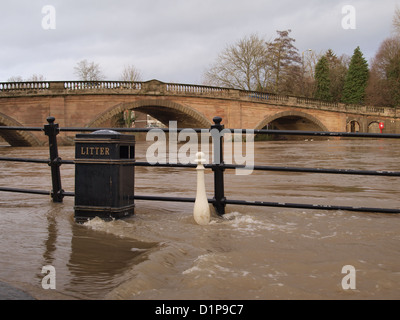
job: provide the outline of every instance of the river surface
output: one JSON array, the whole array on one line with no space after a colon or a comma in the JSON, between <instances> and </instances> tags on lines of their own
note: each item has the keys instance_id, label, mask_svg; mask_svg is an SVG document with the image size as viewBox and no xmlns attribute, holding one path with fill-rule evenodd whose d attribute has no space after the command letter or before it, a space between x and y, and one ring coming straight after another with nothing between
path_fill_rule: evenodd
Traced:
<instances>
[{"instance_id":1,"label":"river surface","mask_svg":"<svg viewBox=\"0 0 400 320\"><path fill-rule=\"evenodd\" d=\"M61 204L52 203L50 196L0 192L0 281L19 287L40 299L396 299L400 299L400 215L342 211L311 210L227 205L227 215L222 218L213 215L210 225L200 226L193 221L193 203L136 201L135 215L125 219L106 222L97 218L83 224L74 223L74 199L67 196ZM400 208L400 178L275 172L255 172L247 176L239 176L227 169L225 177L225 191L227 199L254 200L276 202L392 208ZM255 164L300 167L400 171L400 140L348 140L325 141L276 141L255 143ZM196 197L196 169L135 167L135 194L150 195ZM0 162L0 186L47 190L51 189L50 168L45 164ZM0 147L0 157L48 158L48 148ZM56 290L42 288L42 266L54 266L56 273ZM61 170L63 189L74 192L74 165L63 165ZM137 142L136 147L136 159L142 162L150 142ZM61 147L59 152L62 159L74 159L74 147ZM212 170L206 170L206 184L208 196L212 199L213 179ZM354 284L356 288L345 289L341 282L346 277L346 284ZM342 272L344 266L354 266L354 273Z\"/></svg>"}]
</instances>

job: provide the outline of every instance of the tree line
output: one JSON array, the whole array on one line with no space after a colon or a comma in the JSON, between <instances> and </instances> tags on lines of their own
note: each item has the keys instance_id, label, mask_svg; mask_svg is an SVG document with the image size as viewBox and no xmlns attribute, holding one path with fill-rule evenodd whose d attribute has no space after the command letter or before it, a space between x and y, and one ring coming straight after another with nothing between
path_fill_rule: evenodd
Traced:
<instances>
[{"instance_id":1,"label":"tree line","mask_svg":"<svg viewBox=\"0 0 400 320\"><path fill-rule=\"evenodd\" d=\"M254 91L261 91L273 93L300 96L333 102L342 102L348 104L366 104L393 107L400 107L400 8L396 8L393 20L393 36L384 40L372 61L370 68L359 46L355 49L352 56L343 55L338 56L330 49L325 52L317 54L310 49L300 53L295 44L295 40L290 36L291 30L277 31L277 37L271 41L266 41L255 34L246 36L235 43L227 46L218 56L216 60L204 73L204 84Z\"/></svg>"}]
</instances>

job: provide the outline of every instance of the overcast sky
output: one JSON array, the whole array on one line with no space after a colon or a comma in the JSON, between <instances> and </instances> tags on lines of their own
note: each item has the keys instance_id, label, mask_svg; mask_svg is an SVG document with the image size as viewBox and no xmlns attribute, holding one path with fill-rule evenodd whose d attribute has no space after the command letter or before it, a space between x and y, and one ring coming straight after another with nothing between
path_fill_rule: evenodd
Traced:
<instances>
[{"instance_id":1,"label":"overcast sky","mask_svg":"<svg viewBox=\"0 0 400 320\"><path fill-rule=\"evenodd\" d=\"M75 80L74 68L81 59L97 62L108 80L118 80L125 65L133 65L141 71L143 80L157 79L166 82L202 84L204 70L209 67L224 48L247 35L255 33L267 40L275 38L277 30L292 30L291 36L296 39L295 44L300 53L309 49L319 52L331 48L337 55L346 54L351 56L355 48L359 45L368 61L374 56L381 42L391 35L395 7L400 5L400 0L361 0L355 1L315 0L152 0L1 0L0 18L0 81L5 81L13 76L20 76L25 79L34 74L41 74L48 80ZM342 13L342 8L347 5L353 6L355 10L355 29L344 29L342 21L349 22L351 12ZM46 4L55 8L55 29L49 29L52 16L49 11L41 12Z\"/></svg>"}]
</instances>

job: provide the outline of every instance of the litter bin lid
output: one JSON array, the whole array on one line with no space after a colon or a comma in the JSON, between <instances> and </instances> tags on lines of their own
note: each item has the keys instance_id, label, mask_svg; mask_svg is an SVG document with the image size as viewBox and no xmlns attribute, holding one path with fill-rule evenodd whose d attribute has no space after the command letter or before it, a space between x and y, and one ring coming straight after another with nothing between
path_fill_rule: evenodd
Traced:
<instances>
[{"instance_id":1,"label":"litter bin lid","mask_svg":"<svg viewBox=\"0 0 400 320\"><path fill-rule=\"evenodd\" d=\"M101 135L118 135L122 134L113 130L98 130L90 134Z\"/></svg>"},{"instance_id":2,"label":"litter bin lid","mask_svg":"<svg viewBox=\"0 0 400 320\"><path fill-rule=\"evenodd\" d=\"M115 142L119 142L134 143L135 139L135 135L128 135L122 134L113 130L107 129L101 129L88 134L77 134L75 138L75 142L78 143L86 143L84 144L93 143L99 143L106 142L108 143L112 141Z\"/></svg>"}]
</instances>

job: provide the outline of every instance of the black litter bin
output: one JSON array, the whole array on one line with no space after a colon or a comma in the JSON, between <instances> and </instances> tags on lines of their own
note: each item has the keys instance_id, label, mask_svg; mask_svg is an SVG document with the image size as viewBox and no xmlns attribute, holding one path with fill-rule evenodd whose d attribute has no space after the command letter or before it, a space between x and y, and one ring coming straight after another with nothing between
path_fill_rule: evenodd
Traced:
<instances>
[{"instance_id":1,"label":"black litter bin","mask_svg":"<svg viewBox=\"0 0 400 320\"><path fill-rule=\"evenodd\" d=\"M129 216L134 214L134 174L135 152L135 137L131 135L126 135L110 130L100 130L90 134L76 134L75 143L75 221L82 222L97 217L107 220Z\"/></svg>"}]
</instances>

